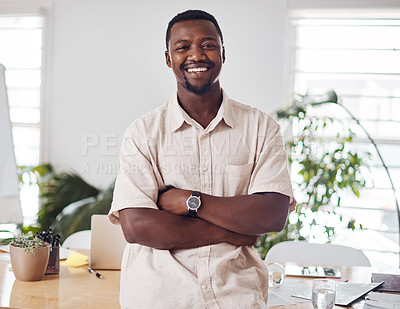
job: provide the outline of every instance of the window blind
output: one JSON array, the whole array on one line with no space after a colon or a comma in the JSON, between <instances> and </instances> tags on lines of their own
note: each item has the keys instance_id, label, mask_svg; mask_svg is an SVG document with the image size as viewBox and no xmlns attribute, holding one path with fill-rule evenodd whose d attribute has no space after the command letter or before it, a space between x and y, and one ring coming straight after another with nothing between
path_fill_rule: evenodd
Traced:
<instances>
[{"instance_id":1,"label":"window blind","mask_svg":"<svg viewBox=\"0 0 400 309\"><path fill-rule=\"evenodd\" d=\"M351 13L345 14L324 14L324 19L314 12L311 17L303 18L297 16L291 19L294 32L293 50L294 60L292 72L294 93L322 92L329 89L335 90L339 96L342 104L357 117L377 144L391 175L398 195L400 187L400 18L381 18L376 14L372 17L351 16ZM350 234L345 232L337 234L342 241L368 251L370 259L383 260L390 260L390 264L397 267L399 258L398 236L399 230L393 195L387 175L372 145L362 131L346 113L334 106L324 105L324 113L345 122L358 135L353 144L354 149L361 153L368 152L372 154L369 170L365 170L368 182L359 199L348 196L342 200L342 206L335 209L339 213L356 218L363 226L363 230Z\"/></svg>"},{"instance_id":2,"label":"window blind","mask_svg":"<svg viewBox=\"0 0 400 309\"><path fill-rule=\"evenodd\" d=\"M6 15L0 14L0 63L6 67L5 73L12 128L14 147L17 165L38 165L40 161L41 131L42 64L43 54L43 30L44 18L39 12L31 14L17 14L7 13ZM35 222L38 209L38 187L26 185L21 188L20 195L25 226Z\"/></svg>"}]
</instances>

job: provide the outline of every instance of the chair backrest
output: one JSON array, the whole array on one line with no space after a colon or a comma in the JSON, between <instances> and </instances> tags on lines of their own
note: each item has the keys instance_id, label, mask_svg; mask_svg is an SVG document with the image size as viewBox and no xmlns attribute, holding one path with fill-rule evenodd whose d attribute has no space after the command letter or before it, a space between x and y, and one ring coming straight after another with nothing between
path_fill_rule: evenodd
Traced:
<instances>
[{"instance_id":1,"label":"chair backrest","mask_svg":"<svg viewBox=\"0 0 400 309\"><path fill-rule=\"evenodd\" d=\"M72 249L85 249L90 250L91 248L91 230L82 230L84 231L79 231L72 234L66 238L62 245L63 248Z\"/></svg>"},{"instance_id":2,"label":"chair backrest","mask_svg":"<svg viewBox=\"0 0 400 309\"><path fill-rule=\"evenodd\" d=\"M286 241L274 245L268 252L265 259L266 262L293 262L302 264L315 265L342 266L371 266L370 262L366 255L360 250L342 245L328 244L320 244L310 243L303 241Z\"/></svg>"}]
</instances>

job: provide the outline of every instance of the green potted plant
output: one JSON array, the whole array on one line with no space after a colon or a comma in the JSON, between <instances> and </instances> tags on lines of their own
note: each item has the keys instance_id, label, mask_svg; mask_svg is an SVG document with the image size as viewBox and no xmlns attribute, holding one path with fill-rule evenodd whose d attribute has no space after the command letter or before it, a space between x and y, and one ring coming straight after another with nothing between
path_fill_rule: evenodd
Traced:
<instances>
[{"instance_id":1,"label":"green potted plant","mask_svg":"<svg viewBox=\"0 0 400 309\"><path fill-rule=\"evenodd\" d=\"M64 171L60 172L56 172L50 164L43 164L36 166L19 166L19 173L21 185L37 185L39 188L39 202L38 220L37 225L40 230L48 230L55 220L65 207L77 201L92 197L94 199L99 194L100 190L90 185L80 176L77 173Z\"/></svg>"},{"instance_id":2,"label":"green potted plant","mask_svg":"<svg viewBox=\"0 0 400 309\"><path fill-rule=\"evenodd\" d=\"M9 243L10 247L10 257L13 271L17 280L24 281L38 281L43 279L48 263L50 251L50 245L42 240L34 236L32 232L28 232L27 234L16 235L10 238L4 239L1 242L2 245Z\"/></svg>"},{"instance_id":3,"label":"green potted plant","mask_svg":"<svg viewBox=\"0 0 400 309\"><path fill-rule=\"evenodd\" d=\"M66 171L56 172L50 164L43 164L36 166L19 166L20 182L24 185L37 185L39 188L39 197L40 205L38 213L38 222L32 226L26 227L22 227L23 231L47 230L51 227L54 232L61 235L61 239L65 239L71 234L78 231L90 229L90 219L92 214L107 214L111 204L114 186L113 182L108 188L100 190L87 183L81 176L74 172L70 172Z\"/></svg>"},{"instance_id":4,"label":"green potted plant","mask_svg":"<svg viewBox=\"0 0 400 309\"><path fill-rule=\"evenodd\" d=\"M360 191L366 184L360 168L367 165L369 153L358 154L350 146L355 135L344 123L330 116L324 116L318 109L326 103L338 103L338 95L333 91L329 91L323 95L296 95L291 105L276 111L276 117L281 124L291 123L294 129L293 135L287 140L286 145L289 162L292 166L294 190L299 193L296 210L290 214L289 219L284 228L281 232L264 234L260 236L255 247L263 258L272 246L283 241L303 240L308 241L316 237L330 241L335 232L335 226L329 218L336 217L335 222L340 222L348 228L353 230L357 228L362 229L361 224L357 223L356 219L342 216L336 213L336 208L341 206L341 198L346 192L359 197ZM327 136L329 132L334 136Z\"/></svg>"}]
</instances>

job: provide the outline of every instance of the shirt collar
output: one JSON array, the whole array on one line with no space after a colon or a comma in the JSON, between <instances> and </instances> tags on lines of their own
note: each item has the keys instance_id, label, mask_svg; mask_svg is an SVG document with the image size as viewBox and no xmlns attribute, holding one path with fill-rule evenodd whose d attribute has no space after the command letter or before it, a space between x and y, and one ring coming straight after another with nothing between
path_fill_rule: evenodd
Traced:
<instances>
[{"instance_id":1,"label":"shirt collar","mask_svg":"<svg viewBox=\"0 0 400 309\"><path fill-rule=\"evenodd\" d=\"M224 120L226 124L232 128L234 128L234 119L232 113L232 103L231 103L229 98L225 91L222 88L223 98L222 104L221 104L219 113L221 112L222 119Z\"/></svg>"},{"instance_id":2,"label":"shirt collar","mask_svg":"<svg viewBox=\"0 0 400 309\"><path fill-rule=\"evenodd\" d=\"M181 107L178 102L177 95L176 91L170 100L170 104L172 113L171 122L171 131L173 132L179 129L185 122L191 125L194 121ZM223 100L216 116L212 121L208 127L209 131L210 130L214 129L217 124L223 119L228 126L232 128L234 127L234 119L232 113L232 109L231 104L229 98L224 90L222 88Z\"/></svg>"}]
</instances>

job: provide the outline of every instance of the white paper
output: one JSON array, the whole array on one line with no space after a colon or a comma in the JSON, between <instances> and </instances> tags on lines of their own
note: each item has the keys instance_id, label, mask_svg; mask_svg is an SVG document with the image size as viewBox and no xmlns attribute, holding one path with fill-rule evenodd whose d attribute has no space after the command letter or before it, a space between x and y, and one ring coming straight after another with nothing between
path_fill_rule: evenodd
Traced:
<instances>
[{"instance_id":1,"label":"white paper","mask_svg":"<svg viewBox=\"0 0 400 309\"><path fill-rule=\"evenodd\" d=\"M375 292L370 292L366 297L365 303L364 305L364 309L374 309L378 308L393 309L400 309L400 295L396 294L392 294Z\"/></svg>"},{"instance_id":2,"label":"white paper","mask_svg":"<svg viewBox=\"0 0 400 309\"><path fill-rule=\"evenodd\" d=\"M289 305L297 303L309 302L311 301L293 297L291 295L295 292L299 290L303 290L307 288L306 284L302 280L289 278L285 278L284 282L281 287L277 288L269 288L268 293L268 303L267 301L268 306L272 306Z\"/></svg>"},{"instance_id":3,"label":"white paper","mask_svg":"<svg viewBox=\"0 0 400 309\"><path fill-rule=\"evenodd\" d=\"M64 248L61 246L60 245L59 258L60 260L64 260L68 258L68 257L73 250L68 249Z\"/></svg>"}]
</instances>

